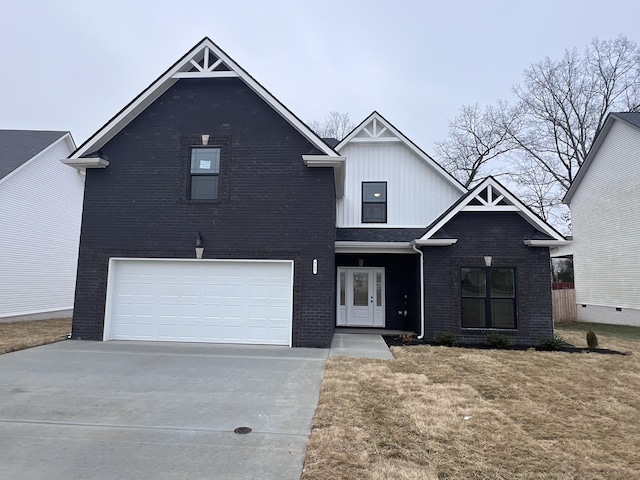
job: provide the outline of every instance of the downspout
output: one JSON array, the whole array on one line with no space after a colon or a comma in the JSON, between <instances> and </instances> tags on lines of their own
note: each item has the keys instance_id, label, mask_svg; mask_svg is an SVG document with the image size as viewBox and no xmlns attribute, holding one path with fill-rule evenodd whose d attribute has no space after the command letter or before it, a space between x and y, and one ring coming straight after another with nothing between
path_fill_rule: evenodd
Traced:
<instances>
[{"instance_id":1,"label":"downspout","mask_svg":"<svg viewBox=\"0 0 640 480\"><path fill-rule=\"evenodd\" d=\"M420 322L421 330L420 334L417 338L421 341L423 339L425 332L424 303L425 299L424 290L424 260L423 251L416 247L415 240L411 242L412 249L417 252L420 256Z\"/></svg>"}]
</instances>

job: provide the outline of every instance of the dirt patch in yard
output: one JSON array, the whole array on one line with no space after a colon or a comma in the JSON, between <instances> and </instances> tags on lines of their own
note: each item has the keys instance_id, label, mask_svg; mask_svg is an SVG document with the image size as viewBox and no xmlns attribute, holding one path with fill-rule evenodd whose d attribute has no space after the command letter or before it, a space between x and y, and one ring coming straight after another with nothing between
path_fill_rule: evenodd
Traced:
<instances>
[{"instance_id":1,"label":"dirt patch in yard","mask_svg":"<svg viewBox=\"0 0 640 480\"><path fill-rule=\"evenodd\" d=\"M315 415L302 480L331 479L625 479L640 478L640 375L640 342L601 336L601 347L632 353L628 355L570 354L555 352L490 350L426 346L392 347L396 360L386 361L332 357L328 359L318 408ZM579 348L586 342L583 332L562 331L562 336Z\"/></svg>"},{"instance_id":2,"label":"dirt patch in yard","mask_svg":"<svg viewBox=\"0 0 640 480\"><path fill-rule=\"evenodd\" d=\"M71 330L71 325L72 321L69 317L65 319L60 319L29 321L24 321L5 323L0 323L0 354L55 342L66 339Z\"/></svg>"}]
</instances>

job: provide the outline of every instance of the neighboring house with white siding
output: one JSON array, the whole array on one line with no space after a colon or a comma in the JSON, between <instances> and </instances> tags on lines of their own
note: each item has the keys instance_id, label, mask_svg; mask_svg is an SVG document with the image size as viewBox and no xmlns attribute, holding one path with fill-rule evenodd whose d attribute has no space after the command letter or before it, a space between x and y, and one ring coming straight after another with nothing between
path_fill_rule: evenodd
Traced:
<instances>
[{"instance_id":1,"label":"neighboring house with white siding","mask_svg":"<svg viewBox=\"0 0 640 480\"><path fill-rule=\"evenodd\" d=\"M0 130L0 321L61 317L70 315L73 303L84 186L84 176L62 164L59 158L66 158L76 147L69 132L56 131Z\"/></svg>"},{"instance_id":2,"label":"neighboring house with white siding","mask_svg":"<svg viewBox=\"0 0 640 480\"><path fill-rule=\"evenodd\" d=\"M564 199L564 203L569 204L572 214L573 242L569 253L573 254L578 319L584 321L615 324L640 325L640 113L612 113L607 118L582 166Z\"/></svg>"}]
</instances>

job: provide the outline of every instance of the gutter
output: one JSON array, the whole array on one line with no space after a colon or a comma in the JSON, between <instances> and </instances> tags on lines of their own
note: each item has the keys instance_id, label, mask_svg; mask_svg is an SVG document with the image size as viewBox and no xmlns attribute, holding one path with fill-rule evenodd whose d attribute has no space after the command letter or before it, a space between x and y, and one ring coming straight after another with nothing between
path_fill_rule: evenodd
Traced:
<instances>
[{"instance_id":1,"label":"gutter","mask_svg":"<svg viewBox=\"0 0 640 480\"><path fill-rule=\"evenodd\" d=\"M420 317L420 321L421 329L420 334L417 338L421 341L424 337L425 331L424 300L425 302L424 287L424 258L422 250L416 247L416 242L415 240L411 242L412 249L417 252L420 256Z\"/></svg>"}]
</instances>

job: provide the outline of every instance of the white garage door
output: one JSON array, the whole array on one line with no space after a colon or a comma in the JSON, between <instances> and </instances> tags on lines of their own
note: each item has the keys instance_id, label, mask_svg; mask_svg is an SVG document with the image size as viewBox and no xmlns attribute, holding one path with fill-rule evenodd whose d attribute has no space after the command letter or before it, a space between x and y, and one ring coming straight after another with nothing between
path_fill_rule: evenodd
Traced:
<instances>
[{"instance_id":1,"label":"white garage door","mask_svg":"<svg viewBox=\"0 0 640 480\"><path fill-rule=\"evenodd\" d=\"M104 336L105 340L136 340L291 345L293 281L293 261L174 260L110 259Z\"/></svg>"}]
</instances>

